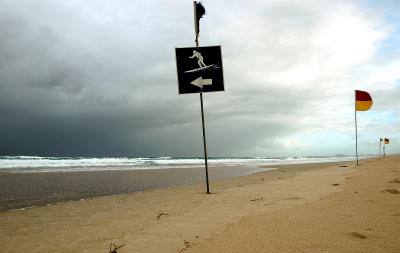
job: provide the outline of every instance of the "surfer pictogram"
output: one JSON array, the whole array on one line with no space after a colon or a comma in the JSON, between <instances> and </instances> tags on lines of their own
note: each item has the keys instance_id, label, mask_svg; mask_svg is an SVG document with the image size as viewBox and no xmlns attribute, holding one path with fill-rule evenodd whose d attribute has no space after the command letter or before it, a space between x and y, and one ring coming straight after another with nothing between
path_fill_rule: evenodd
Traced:
<instances>
[{"instance_id":1,"label":"surfer pictogram","mask_svg":"<svg viewBox=\"0 0 400 253\"><path fill-rule=\"evenodd\" d=\"M217 64L206 65L204 62L203 55L202 57L201 53L195 50L193 50L193 55L189 57L190 59L197 58L197 62L199 66L200 67L195 69L184 71L184 73L188 73L195 72L203 71L211 69L220 68L220 66L221 65Z\"/></svg>"},{"instance_id":2,"label":"surfer pictogram","mask_svg":"<svg viewBox=\"0 0 400 253\"><path fill-rule=\"evenodd\" d=\"M197 47L175 48L177 69L178 87L179 94L202 93L220 91L224 91L223 66L220 46L209 46L207 47Z\"/></svg>"},{"instance_id":3,"label":"surfer pictogram","mask_svg":"<svg viewBox=\"0 0 400 253\"><path fill-rule=\"evenodd\" d=\"M206 64L205 64L202 56L200 52L198 52L195 50L193 50L193 55L190 57L188 58L192 58L191 59L196 57L198 60L198 62L197 62L200 68L202 68L206 67Z\"/></svg>"}]
</instances>

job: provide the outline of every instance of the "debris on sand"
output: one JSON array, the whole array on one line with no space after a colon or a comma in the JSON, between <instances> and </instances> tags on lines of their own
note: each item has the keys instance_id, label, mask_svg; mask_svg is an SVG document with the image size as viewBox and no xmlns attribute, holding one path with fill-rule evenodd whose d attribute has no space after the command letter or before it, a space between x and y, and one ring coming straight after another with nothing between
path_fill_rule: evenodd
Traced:
<instances>
[{"instance_id":1,"label":"debris on sand","mask_svg":"<svg viewBox=\"0 0 400 253\"><path fill-rule=\"evenodd\" d=\"M362 240L367 238L368 237L364 235L357 232L352 232L348 234L350 235L350 236L354 238Z\"/></svg>"},{"instance_id":2,"label":"debris on sand","mask_svg":"<svg viewBox=\"0 0 400 253\"><path fill-rule=\"evenodd\" d=\"M387 189L382 191L382 193L389 192L387 193L396 194L400 194L400 190L399 192L398 190L393 188L394 189Z\"/></svg>"},{"instance_id":3,"label":"debris on sand","mask_svg":"<svg viewBox=\"0 0 400 253\"><path fill-rule=\"evenodd\" d=\"M165 215L169 215L166 213L162 213L164 212L160 213L157 217L157 220L159 220L161 216Z\"/></svg>"},{"instance_id":4,"label":"debris on sand","mask_svg":"<svg viewBox=\"0 0 400 253\"><path fill-rule=\"evenodd\" d=\"M116 244L112 243L110 243L110 248L109 253L118 253L117 250L122 247L126 245L127 244L119 245L121 246L116 246ZM112 245L114 248L115 249L112 249Z\"/></svg>"}]
</instances>

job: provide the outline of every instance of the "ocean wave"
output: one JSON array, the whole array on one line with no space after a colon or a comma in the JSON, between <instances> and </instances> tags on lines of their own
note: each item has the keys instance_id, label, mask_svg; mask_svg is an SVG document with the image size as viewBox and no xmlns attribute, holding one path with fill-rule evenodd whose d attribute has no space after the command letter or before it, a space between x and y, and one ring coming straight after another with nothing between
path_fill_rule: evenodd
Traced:
<instances>
[{"instance_id":1,"label":"ocean wave","mask_svg":"<svg viewBox=\"0 0 400 253\"><path fill-rule=\"evenodd\" d=\"M159 157L140 157L136 158L120 157L51 157L29 156L0 156L0 172L45 172L68 171L84 171L107 170L121 170L144 169L159 169L166 168L189 167L204 166L204 159L200 157L187 158ZM265 157L218 157L208 158L209 166L226 166L249 165L253 166L268 165L323 162L344 161L349 161L355 158L351 156L333 156L329 157L275 157L271 158Z\"/></svg>"}]
</instances>

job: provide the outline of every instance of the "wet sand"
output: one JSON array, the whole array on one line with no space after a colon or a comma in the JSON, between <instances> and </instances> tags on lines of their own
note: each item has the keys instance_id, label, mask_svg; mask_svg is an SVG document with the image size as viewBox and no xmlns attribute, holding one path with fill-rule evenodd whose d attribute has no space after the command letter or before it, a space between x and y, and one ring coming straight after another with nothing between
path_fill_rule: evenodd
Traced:
<instances>
[{"instance_id":1,"label":"wet sand","mask_svg":"<svg viewBox=\"0 0 400 253\"><path fill-rule=\"evenodd\" d=\"M352 162L342 163L280 166L278 170L216 181L212 183L212 194L204 194L204 184L197 184L166 189L146 191L107 197L101 197L28 209L0 212L0 239L4 252L108 252L110 243L127 244L118 250L119 253L130 252L400 252L400 176L399 157L388 157L384 160L372 159L362 161L358 168Z\"/></svg>"},{"instance_id":2,"label":"wet sand","mask_svg":"<svg viewBox=\"0 0 400 253\"><path fill-rule=\"evenodd\" d=\"M198 182L205 182L205 168L197 167L199 168L183 168L161 169L139 170L118 170L67 172L14 173L0 173L0 211L36 206L40 206L73 200L78 200L95 197L107 196L153 189L172 187L190 184ZM210 180L214 180L251 174L263 169L247 166L234 166L230 167L210 167L209 172Z\"/></svg>"}]
</instances>

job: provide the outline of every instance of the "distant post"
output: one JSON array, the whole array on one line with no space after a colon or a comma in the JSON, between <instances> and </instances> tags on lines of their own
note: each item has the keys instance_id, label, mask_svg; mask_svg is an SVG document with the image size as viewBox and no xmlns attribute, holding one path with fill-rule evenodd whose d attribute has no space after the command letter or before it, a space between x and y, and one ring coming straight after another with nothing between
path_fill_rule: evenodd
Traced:
<instances>
[{"instance_id":1,"label":"distant post","mask_svg":"<svg viewBox=\"0 0 400 253\"><path fill-rule=\"evenodd\" d=\"M386 154L385 153L385 143L383 146L383 156L385 159Z\"/></svg>"},{"instance_id":2,"label":"distant post","mask_svg":"<svg viewBox=\"0 0 400 253\"><path fill-rule=\"evenodd\" d=\"M385 157L386 156L385 149L386 144L389 144L390 142L391 141L387 138L384 138L383 141L384 145L383 146L383 157Z\"/></svg>"},{"instance_id":3,"label":"distant post","mask_svg":"<svg viewBox=\"0 0 400 253\"><path fill-rule=\"evenodd\" d=\"M383 140L381 137L379 140L379 154L378 158L380 159L381 153L381 145Z\"/></svg>"}]
</instances>

